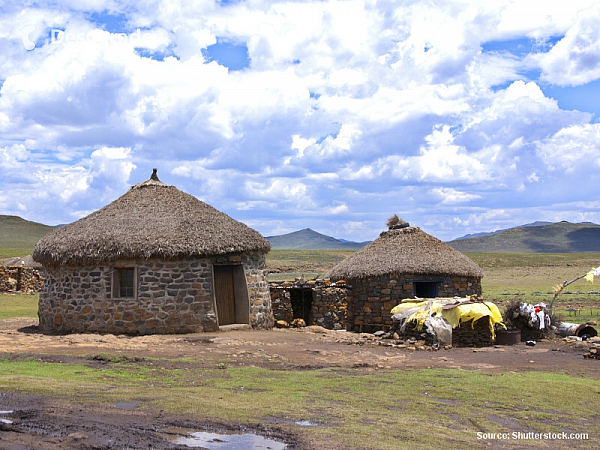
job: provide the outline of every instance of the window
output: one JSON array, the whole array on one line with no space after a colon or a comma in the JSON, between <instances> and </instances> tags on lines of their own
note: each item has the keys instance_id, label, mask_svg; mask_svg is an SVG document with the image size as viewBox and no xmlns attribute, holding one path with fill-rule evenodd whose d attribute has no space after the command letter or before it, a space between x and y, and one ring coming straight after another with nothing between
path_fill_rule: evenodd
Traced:
<instances>
[{"instance_id":1,"label":"window","mask_svg":"<svg viewBox=\"0 0 600 450\"><path fill-rule=\"evenodd\" d=\"M136 289L135 268L128 267L130 268L115 268L113 272L113 287L112 294L113 298L136 298Z\"/></svg>"},{"instance_id":2,"label":"window","mask_svg":"<svg viewBox=\"0 0 600 450\"><path fill-rule=\"evenodd\" d=\"M414 291L414 296L421 298L434 298L438 296L438 282L419 282L413 281Z\"/></svg>"}]
</instances>

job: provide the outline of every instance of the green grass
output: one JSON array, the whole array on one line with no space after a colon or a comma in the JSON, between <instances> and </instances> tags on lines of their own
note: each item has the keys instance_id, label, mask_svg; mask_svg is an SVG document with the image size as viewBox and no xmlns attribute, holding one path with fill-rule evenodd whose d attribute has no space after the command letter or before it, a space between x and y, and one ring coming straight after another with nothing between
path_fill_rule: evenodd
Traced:
<instances>
[{"instance_id":1,"label":"green grass","mask_svg":"<svg viewBox=\"0 0 600 450\"><path fill-rule=\"evenodd\" d=\"M35 245L41 238L54 229L53 227L25 220L19 217L0 215L0 258L22 256L31 254Z\"/></svg>"},{"instance_id":2,"label":"green grass","mask_svg":"<svg viewBox=\"0 0 600 450\"><path fill-rule=\"evenodd\" d=\"M266 255L267 266L270 271L269 280L292 280L297 277L304 276L306 279L318 277L322 277L326 272L347 257L355 253L355 250L272 250Z\"/></svg>"},{"instance_id":3,"label":"green grass","mask_svg":"<svg viewBox=\"0 0 600 450\"><path fill-rule=\"evenodd\" d=\"M484 272L482 283L484 297L490 300L507 301L517 298L529 302L537 303L541 301L548 303L552 300L554 286L561 283L565 280L571 280L587 272L592 268L600 266L600 253L544 254L489 254L473 253L467 255L481 266ZM600 304L600 294L590 294L589 291L600 291L600 278L594 285L582 279L567 287L557 298L557 308L561 304L567 305L576 304Z\"/></svg>"},{"instance_id":4,"label":"green grass","mask_svg":"<svg viewBox=\"0 0 600 450\"><path fill-rule=\"evenodd\" d=\"M71 401L105 403L142 401L153 408L184 415L191 420L222 420L248 423L280 421L278 426L308 433L290 424L296 421L309 420L322 426L310 428L310 436L318 441L333 442L344 448L364 448L367 442L370 449L396 449L400 443L409 443L412 449L447 448L472 448L478 431L511 432L512 428L501 423L516 423L529 430L540 432L588 432L595 440L600 434L600 411L597 381L576 376L531 372L498 374L474 371L432 369L383 371L370 375L351 370L280 371L257 368L241 368L184 370L141 367L136 364L113 364L103 369L94 369L81 364L45 363L37 360L12 361L0 359L0 383L6 392L19 392L56 397ZM547 442L527 442L533 448L544 448ZM148 401L149 390L152 400Z\"/></svg>"},{"instance_id":5,"label":"green grass","mask_svg":"<svg viewBox=\"0 0 600 450\"><path fill-rule=\"evenodd\" d=\"M0 320L2 320L14 317L38 317L38 304L39 294L35 294L31 295L27 294L17 294L15 295L0 295Z\"/></svg>"},{"instance_id":6,"label":"green grass","mask_svg":"<svg viewBox=\"0 0 600 450\"><path fill-rule=\"evenodd\" d=\"M0 259L11 258L16 257L20 257L32 254L33 247L25 247L21 248L0 248Z\"/></svg>"}]
</instances>

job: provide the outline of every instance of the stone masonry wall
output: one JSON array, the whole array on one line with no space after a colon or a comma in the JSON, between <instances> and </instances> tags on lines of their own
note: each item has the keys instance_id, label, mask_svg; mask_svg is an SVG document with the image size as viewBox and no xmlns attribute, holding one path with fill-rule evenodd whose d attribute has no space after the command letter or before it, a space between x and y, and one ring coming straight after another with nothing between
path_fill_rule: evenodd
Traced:
<instances>
[{"instance_id":1,"label":"stone masonry wall","mask_svg":"<svg viewBox=\"0 0 600 450\"><path fill-rule=\"evenodd\" d=\"M0 292L12 292L10 291L30 293L40 291L43 281L37 269L29 267L19 266L0 266Z\"/></svg>"},{"instance_id":2,"label":"stone masonry wall","mask_svg":"<svg viewBox=\"0 0 600 450\"><path fill-rule=\"evenodd\" d=\"M312 280L306 281L298 277L294 282L289 281L281 282L270 282L270 292L274 317L276 321L284 321L290 323L294 317L290 297L290 290L297 289L303 289L310 290L312 294L312 300L309 323L306 325L319 325L329 329L344 329L346 325L347 304L348 288L343 281L337 283L333 283L328 280Z\"/></svg>"},{"instance_id":3,"label":"stone masonry wall","mask_svg":"<svg viewBox=\"0 0 600 450\"><path fill-rule=\"evenodd\" d=\"M374 328L388 329L392 324L391 309L398 304L402 299L414 297L414 286L411 280L426 281L437 281L440 277L418 277L410 275L396 276L385 275L380 277L365 279L351 280L352 287L351 296L349 300L347 323L346 329L350 331L362 331L366 327L365 331ZM438 297L463 297L474 294L481 295L481 280L473 277L455 277L451 280L440 282L438 286Z\"/></svg>"},{"instance_id":4,"label":"stone masonry wall","mask_svg":"<svg viewBox=\"0 0 600 450\"><path fill-rule=\"evenodd\" d=\"M272 327L273 319L270 307L270 300L264 267L264 255L250 255L243 254L182 261L151 260L147 261L121 261L117 264L91 267L63 267L43 269L44 283L40 295L39 308L40 330L47 332L52 331L61 333L82 332L93 332L123 334L164 334L214 331L218 329L213 296L212 264L238 264L244 262L250 303L251 320L252 326L265 328ZM111 295L111 271L114 266L137 267L137 299L113 299Z\"/></svg>"}]
</instances>

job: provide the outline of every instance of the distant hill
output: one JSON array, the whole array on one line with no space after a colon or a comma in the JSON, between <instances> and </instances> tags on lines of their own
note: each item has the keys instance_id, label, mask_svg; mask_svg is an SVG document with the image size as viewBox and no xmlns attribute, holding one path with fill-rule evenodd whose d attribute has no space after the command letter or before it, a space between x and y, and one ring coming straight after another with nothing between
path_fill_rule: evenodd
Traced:
<instances>
[{"instance_id":1,"label":"distant hill","mask_svg":"<svg viewBox=\"0 0 600 450\"><path fill-rule=\"evenodd\" d=\"M574 224L565 221L541 225L528 224L484 236L471 238L460 238L447 243L461 252L482 253L563 253L586 252L600 252L600 225L589 223Z\"/></svg>"},{"instance_id":2,"label":"distant hill","mask_svg":"<svg viewBox=\"0 0 600 450\"><path fill-rule=\"evenodd\" d=\"M360 243L343 240L339 240L322 234L308 228L299 231L277 236L270 236L265 238L271 243L273 249L293 249L312 250L335 249L342 249L353 250L361 248L369 242Z\"/></svg>"},{"instance_id":3,"label":"distant hill","mask_svg":"<svg viewBox=\"0 0 600 450\"><path fill-rule=\"evenodd\" d=\"M531 223L522 225L518 227L513 227L513 228L497 230L492 232L483 232L465 235L454 240L470 239L474 238L487 236L500 233L516 228L523 228L528 227L543 226L552 224L552 222L538 221Z\"/></svg>"},{"instance_id":4,"label":"distant hill","mask_svg":"<svg viewBox=\"0 0 600 450\"><path fill-rule=\"evenodd\" d=\"M54 227L45 225L39 223L28 221L17 216L0 215L0 257L21 256L31 254L35 245L41 238L54 229Z\"/></svg>"}]
</instances>

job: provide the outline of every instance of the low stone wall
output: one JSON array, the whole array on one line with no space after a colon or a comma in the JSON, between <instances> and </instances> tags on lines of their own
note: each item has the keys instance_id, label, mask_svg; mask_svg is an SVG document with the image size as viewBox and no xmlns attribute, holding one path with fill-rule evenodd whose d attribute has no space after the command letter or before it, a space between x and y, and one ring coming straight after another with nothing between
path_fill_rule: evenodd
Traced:
<instances>
[{"instance_id":1,"label":"low stone wall","mask_svg":"<svg viewBox=\"0 0 600 450\"><path fill-rule=\"evenodd\" d=\"M271 328L274 324L266 275L264 255L251 255L243 254L182 261L151 260L147 261L121 261L110 266L43 268L44 283L40 295L39 308L40 330L47 332L71 333L76 332L92 332L122 334L164 334L214 331L218 329L213 293L212 264L243 264L248 287L251 325L256 328ZM136 267L137 298L116 299L111 296L112 274L113 266Z\"/></svg>"},{"instance_id":2,"label":"low stone wall","mask_svg":"<svg viewBox=\"0 0 600 450\"><path fill-rule=\"evenodd\" d=\"M43 283L43 280L40 275L38 270L34 268L21 266L0 266L0 292L17 292L32 293L40 291Z\"/></svg>"},{"instance_id":3,"label":"low stone wall","mask_svg":"<svg viewBox=\"0 0 600 450\"><path fill-rule=\"evenodd\" d=\"M408 275L399 276L386 275L378 277L352 280L347 281L352 285L351 297L348 302L347 331L373 331L377 329L387 330L392 324L391 309L398 304L402 299L414 297L414 286L412 281L437 281L439 277L427 277ZM438 284L438 297L463 297L474 294L481 295L481 279L465 277L454 277L453 279L443 281Z\"/></svg>"},{"instance_id":4,"label":"low stone wall","mask_svg":"<svg viewBox=\"0 0 600 450\"><path fill-rule=\"evenodd\" d=\"M312 299L308 325L319 325L329 329L344 329L346 325L347 309L347 299L349 287L343 282L333 283L328 280L310 280L296 279L295 281L275 282L270 282L270 293L274 317L276 321L284 321L290 324L295 317L291 302L291 290L305 290L311 293Z\"/></svg>"}]
</instances>

